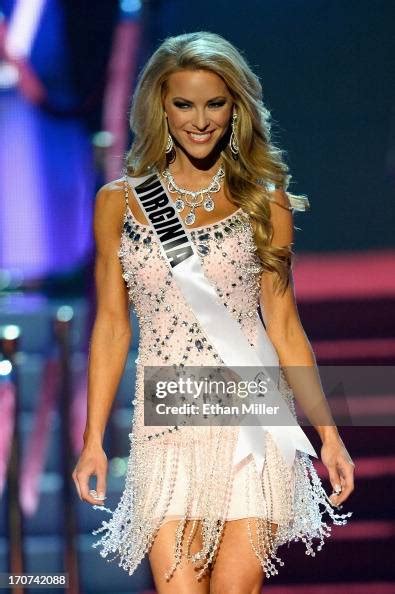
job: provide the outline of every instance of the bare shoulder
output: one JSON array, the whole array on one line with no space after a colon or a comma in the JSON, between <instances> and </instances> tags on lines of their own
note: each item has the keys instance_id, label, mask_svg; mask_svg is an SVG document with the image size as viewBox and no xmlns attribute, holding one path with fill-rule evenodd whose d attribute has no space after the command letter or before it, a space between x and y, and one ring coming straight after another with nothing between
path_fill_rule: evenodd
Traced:
<instances>
[{"instance_id":1,"label":"bare shoulder","mask_svg":"<svg viewBox=\"0 0 395 594\"><path fill-rule=\"evenodd\" d=\"M99 251L105 250L109 243L119 241L119 237L122 230L125 207L125 197L122 179L117 179L102 186L97 192L95 200L94 213L94 233L97 246Z\"/></svg>"},{"instance_id":2,"label":"bare shoulder","mask_svg":"<svg viewBox=\"0 0 395 594\"><path fill-rule=\"evenodd\" d=\"M122 227L122 221L125 208L125 197L122 179L117 179L102 186L97 192L95 202L95 224L99 224L107 228L109 227L118 230Z\"/></svg>"},{"instance_id":3,"label":"bare shoulder","mask_svg":"<svg viewBox=\"0 0 395 594\"><path fill-rule=\"evenodd\" d=\"M122 179L116 179L104 185L97 191L96 198L96 204L100 210L111 210L113 211L120 207L124 205L125 198L124 197L124 188Z\"/></svg>"},{"instance_id":4,"label":"bare shoulder","mask_svg":"<svg viewBox=\"0 0 395 594\"><path fill-rule=\"evenodd\" d=\"M270 192L270 199L271 221L273 228L273 232L272 245L281 247L290 245L293 241L294 235L292 207L288 195L284 189L279 188Z\"/></svg>"},{"instance_id":5,"label":"bare shoulder","mask_svg":"<svg viewBox=\"0 0 395 594\"><path fill-rule=\"evenodd\" d=\"M276 206L286 210L292 210L292 206L287 193L284 189L280 188L276 188L270 192L268 198L270 202L272 211Z\"/></svg>"}]
</instances>

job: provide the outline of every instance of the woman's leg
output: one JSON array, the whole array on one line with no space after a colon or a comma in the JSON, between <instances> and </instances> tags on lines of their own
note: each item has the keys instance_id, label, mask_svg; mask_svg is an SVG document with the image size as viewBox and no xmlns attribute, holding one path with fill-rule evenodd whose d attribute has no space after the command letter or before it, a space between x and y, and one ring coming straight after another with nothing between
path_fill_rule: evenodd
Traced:
<instances>
[{"instance_id":1,"label":"woman's leg","mask_svg":"<svg viewBox=\"0 0 395 594\"><path fill-rule=\"evenodd\" d=\"M247 519L239 519L225 522L222 539L211 574L211 585L210 594L260 594L262 589L264 573L260 562L254 553L248 535ZM256 525L256 518L250 518L251 530L253 541L255 543ZM273 537L276 529L276 524L271 524Z\"/></svg>"},{"instance_id":2,"label":"woman's leg","mask_svg":"<svg viewBox=\"0 0 395 594\"><path fill-rule=\"evenodd\" d=\"M199 571L186 557L186 546L193 524L193 519L186 522L183 543L183 558L168 582L164 576L166 569L172 566L174 561L174 554L175 534L178 521L170 521L166 523L160 528L149 553L149 559L157 593L158 594L209 594L210 590L210 576L208 571L198 582L196 575ZM195 525L194 536L191 542L190 551L191 554L195 553L202 547L200 521L197 521Z\"/></svg>"}]
</instances>

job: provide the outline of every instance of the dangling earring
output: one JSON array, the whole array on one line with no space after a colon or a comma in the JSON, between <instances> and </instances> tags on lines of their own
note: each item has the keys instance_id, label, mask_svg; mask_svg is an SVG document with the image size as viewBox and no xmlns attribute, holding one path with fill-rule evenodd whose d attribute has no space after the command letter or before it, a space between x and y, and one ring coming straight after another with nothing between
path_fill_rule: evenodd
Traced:
<instances>
[{"instance_id":1,"label":"dangling earring","mask_svg":"<svg viewBox=\"0 0 395 594\"><path fill-rule=\"evenodd\" d=\"M166 154L171 154L174 149L174 144L173 139L169 131L167 141L166 148L165 150ZM164 113L166 121L167 119L168 118L167 113ZM167 123L167 128L168 126L168 121Z\"/></svg>"},{"instance_id":2,"label":"dangling earring","mask_svg":"<svg viewBox=\"0 0 395 594\"><path fill-rule=\"evenodd\" d=\"M238 116L235 110L233 113L231 127L232 125L232 131L229 144L234 159L237 159L239 154L239 148L237 136L237 122Z\"/></svg>"},{"instance_id":3,"label":"dangling earring","mask_svg":"<svg viewBox=\"0 0 395 594\"><path fill-rule=\"evenodd\" d=\"M172 137L169 132L168 137L168 138L166 146L166 151L165 149L166 154L168 154L172 152L174 148L174 145Z\"/></svg>"}]
</instances>

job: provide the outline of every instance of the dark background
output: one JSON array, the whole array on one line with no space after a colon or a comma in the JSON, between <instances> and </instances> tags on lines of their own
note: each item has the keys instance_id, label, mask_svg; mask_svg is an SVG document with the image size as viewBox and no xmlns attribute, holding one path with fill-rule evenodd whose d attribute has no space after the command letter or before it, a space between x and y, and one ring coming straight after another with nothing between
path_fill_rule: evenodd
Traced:
<instances>
[{"instance_id":1,"label":"dark background","mask_svg":"<svg viewBox=\"0 0 395 594\"><path fill-rule=\"evenodd\" d=\"M152 2L146 20L151 26L153 36L162 39L167 36L197 30L209 30L223 35L238 47L261 78L264 92L264 102L271 111L273 120L273 140L286 151L286 157L293 176L290 190L308 195L311 205L311 214L297 216L297 226L303 229L296 234L298 247L304 251L359 250L394 246L395 126L395 87L394 83L395 63L395 3L387 0L313 0L277 0L236 2L203 0L191 3L180 0L164 2Z\"/></svg>"}]
</instances>

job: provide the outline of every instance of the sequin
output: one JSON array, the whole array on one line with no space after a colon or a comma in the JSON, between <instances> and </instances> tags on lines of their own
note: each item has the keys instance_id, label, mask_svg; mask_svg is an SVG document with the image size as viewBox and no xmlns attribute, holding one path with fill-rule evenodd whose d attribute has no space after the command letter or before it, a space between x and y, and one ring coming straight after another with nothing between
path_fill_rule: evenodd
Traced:
<instances>
[{"instance_id":1,"label":"sequin","mask_svg":"<svg viewBox=\"0 0 395 594\"><path fill-rule=\"evenodd\" d=\"M198 236L199 241L208 241L210 238L210 234L208 233L199 233Z\"/></svg>"},{"instance_id":2,"label":"sequin","mask_svg":"<svg viewBox=\"0 0 395 594\"><path fill-rule=\"evenodd\" d=\"M197 250L200 255L205 256L209 253L210 249L208 245L202 244L198 244L197 246Z\"/></svg>"},{"instance_id":3,"label":"sequin","mask_svg":"<svg viewBox=\"0 0 395 594\"><path fill-rule=\"evenodd\" d=\"M166 569L165 578L170 579L182 562L183 544L186 540L186 557L197 569L197 580L215 563L225 522L230 519L247 518L247 528L249 542L267 577L277 574L284 562L276 553L280 545L299 540L304 543L307 555L314 556L313 540L320 539L316 550L321 550L325 538L330 535L330 528L322 518L325 512L334 524L343 525L351 514L338 514L333 510L309 456L298 450L292 470L287 469L270 434L266 434L266 454L263 472L259 476L253 460L246 459L239 468L233 468L232 461L238 433L238 427L144 426L144 365L159 365L219 365L223 363L186 303L163 258L156 238L149 226L138 224L128 207L125 213L119 256L131 306L138 316L140 331L133 401L132 431L129 435L130 449L124 488L121 498L114 510L101 506L93 507L112 516L92 533L102 535L93 545L108 562L116 560L131 576L150 549L161 525L173 518L178 520L171 565ZM245 213L239 211L220 222L203 228L190 230L191 239L195 242L205 273L215 289L220 300L240 325L251 345L257 346L257 327L261 322L257 313L262 268L257 255L250 221ZM193 522L191 532L187 535L185 529L186 519L201 520L202 548L191 555L190 546L197 523ZM294 396L281 370L279 390L295 416ZM276 532L272 534L271 523L277 524Z\"/></svg>"}]
</instances>

